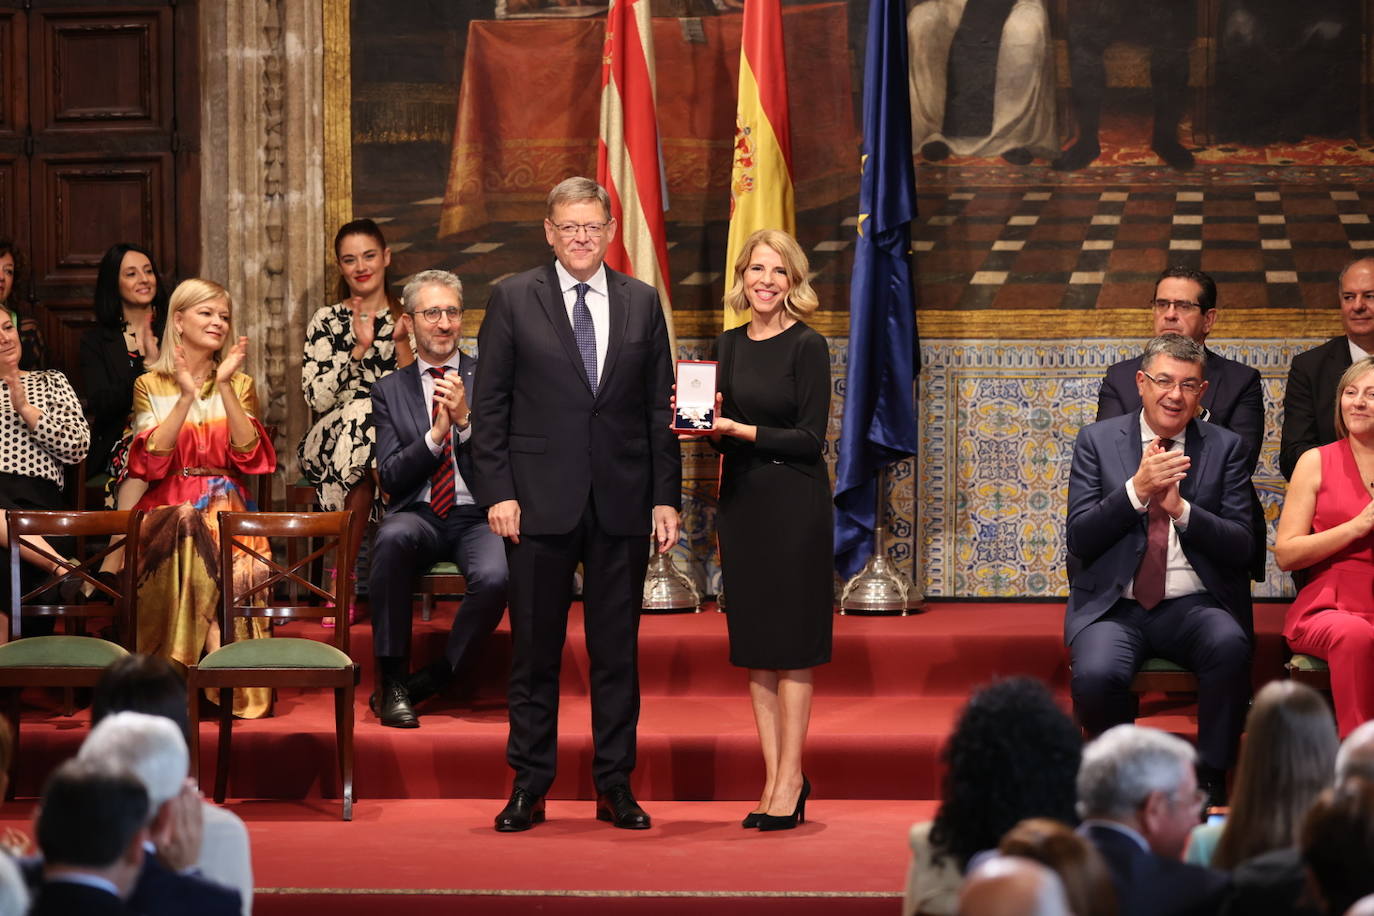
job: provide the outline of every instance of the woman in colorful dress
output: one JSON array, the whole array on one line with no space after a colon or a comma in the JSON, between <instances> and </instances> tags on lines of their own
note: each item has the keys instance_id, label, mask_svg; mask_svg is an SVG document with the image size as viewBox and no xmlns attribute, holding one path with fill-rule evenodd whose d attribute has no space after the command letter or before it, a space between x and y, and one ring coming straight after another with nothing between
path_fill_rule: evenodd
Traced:
<instances>
[{"instance_id":1,"label":"woman in colorful dress","mask_svg":"<svg viewBox=\"0 0 1374 916\"><path fill-rule=\"evenodd\" d=\"M255 573L246 555L230 572L219 569L217 514L254 508L241 481L241 475L271 473L276 468L276 455L259 419L253 380L243 372L248 337L231 337L231 299L223 286L199 278L182 282L171 296L169 318L157 362L135 382L129 473L150 485L136 507L146 510L137 576L139 594L138 651L189 665L222 643L217 617L222 576L232 575L235 591L242 591ZM265 714L271 693L262 687L235 690L234 714L250 718ZM235 620L235 639L268 637L271 631L264 620ZM268 554L265 540L255 548Z\"/></svg>"},{"instance_id":2,"label":"woman in colorful dress","mask_svg":"<svg viewBox=\"0 0 1374 916\"><path fill-rule=\"evenodd\" d=\"M340 274L337 303L317 309L308 326L302 368L302 385L305 397L317 419L300 444L298 451L302 473L315 485L320 506L326 511L353 510L352 543L359 546L376 501L377 488L374 464L375 438L371 420L371 387L376 381L414 359L400 301L390 293L387 269L392 256L379 227L370 219L357 219L339 228L333 243Z\"/></svg>"}]
</instances>

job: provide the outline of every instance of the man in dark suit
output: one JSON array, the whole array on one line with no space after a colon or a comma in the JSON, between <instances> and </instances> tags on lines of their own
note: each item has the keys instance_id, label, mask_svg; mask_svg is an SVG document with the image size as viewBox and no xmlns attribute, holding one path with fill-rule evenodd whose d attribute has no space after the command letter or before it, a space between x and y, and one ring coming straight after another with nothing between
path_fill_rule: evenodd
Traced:
<instances>
[{"instance_id":1,"label":"man in dark suit","mask_svg":"<svg viewBox=\"0 0 1374 916\"><path fill-rule=\"evenodd\" d=\"M125 905L144 864L149 798L137 776L102 761L72 760L63 763L47 781L36 818L35 833L44 860L28 860L23 868L34 885L35 897L30 913L39 916L70 916L74 914L109 916L131 912Z\"/></svg>"},{"instance_id":2,"label":"man in dark suit","mask_svg":"<svg viewBox=\"0 0 1374 916\"><path fill-rule=\"evenodd\" d=\"M1337 439L1334 421L1338 383L1345 370L1356 360L1374 354L1374 257L1362 257L1347 264L1339 276L1339 302L1344 334L1296 356L1290 369L1284 395L1280 451L1280 470L1285 479L1290 479L1299 457L1308 449L1331 443Z\"/></svg>"},{"instance_id":3,"label":"man in dark suit","mask_svg":"<svg viewBox=\"0 0 1374 916\"><path fill-rule=\"evenodd\" d=\"M1238 434L1195 418L1206 388L1204 348L1189 338L1170 333L1149 341L1136 376L1142 411L1088 425L1077 434L1070 473L1066 547L1081 562L1071 577L1064 636L1071 650L1072 692L1077 718L1090 735L1134 718L1131 680L1145 658L1160 656L1195 671L1199 682L1198 737L1204 787L1215 799L1224 797L1224 775L1233 762L1250 692L1251 602L1246 572L1253 536L1250 524L1248 453Z\"/></svg>"},{"instance_id":4,"label":"man in dark suit","mask_svg":"<svg viewBox=\"0 0 1374 916\"><path fill-rule=\"evenodd\" d=\"M603 259L616 230L606 189L585 178L569 178L550 191L544 230L556 260L503 281L493 289L480 335L474 411L474 484L493 531L509 540L511 630L514 643L509 695L510 729L507 758L516 775L510 802L496 818L497 831L519 831L544 819L544 799L555 774L560 665L575 566L582 562L585 631L589 658L598 818L628 829L647 829L651 821L630 792L639 708L637 633L648 554L644 538L652 530L658 551L666 551L677 541L681 470L679 445L669 426L673 364L664 314L654 289L604 266Z\"/></svg>"},{"instance_id":5,"label":"man in dark suit","mask_svg":"<svg viewBox=\"0 0 1374 916\"><path fill-rule=\"evenodd\" d=\"M488 528L485 511L474 503L470 400L477 361L458 349L462 317L462 286L458 278L445 270L426 270L411 277L403 292L404 307L415 336L417 361L375 383L371 392L381 488L390 498L373 547L370 581L374 644L380 688L372 697L372 708L384 726L412 728L419 724L412 705L441 690L498 624L507 602L507 564L502 540ZM413 593L418 576L436 562L455 562L466 578L466 591L453 622L444 656L411 676L409 671Z\"/></svg>"},{"instance_id":6,"label":"man in dark suit","mask_svg":"<svg viewBox=\"0 0 1374 916\"><path fill-rule=\"evenodd\" d=\"M1078 831L1093 843L1106 861L1116 892L1119 916L1213 916L1229 892L1226 875L1180 861L1191 829L1197 825L1205 793L1199 790L1194 771L1195 751L1183 740L1159 730L1123 724L1109 730L1085 748L1077 779L1079 814L1084 818Z\"/></svg>"},{"instance_id":7,"label":"man in dark suit","mask_svg":"<svg viewBox=\"0 0 1374 916\"><path fill-rule=\"evenodd\" d=\"M1235 432L1244 440L1249 456L1247 472L1253 476L1264 436L1264 410L1260 372L1205 348L1207 387L1202 399L1202 419ZM1206 273L1186 267L1170 267L1159 276L1151 303L1155 335L1181 334L1203 345L1218 317L1216 282ZM1133 357L1110 366L1100 387L1097 415L1099 421L1141 410L1142 402L1136 386L1136 373L1140 366L1140 357ZM1251 577L1258 582L1265 579L1267 526L1258 496L1251 483L1251 510L1255 541L1252 550Z\"/></svg>"}]
</instances>

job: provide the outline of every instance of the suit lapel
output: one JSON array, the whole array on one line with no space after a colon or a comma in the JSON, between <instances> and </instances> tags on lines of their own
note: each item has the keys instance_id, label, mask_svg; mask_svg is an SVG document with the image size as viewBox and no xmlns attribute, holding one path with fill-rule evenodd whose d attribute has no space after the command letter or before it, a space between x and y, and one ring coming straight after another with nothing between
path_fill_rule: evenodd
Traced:
<instances>
[{"instance_id":1,"label":"suit lapel","mask_svg":"<svg viewBox=\"0 0 1374 916\"><path fill-rule=\"evenodd\" d=\"M1200 404L1210 412L1212 404L1217 401L1219 392L1225 386L1224 374L1221 370L1222 366L1222 358L1212 351L1206 349L1206 377L1209 383Z\"/></svg>"},{"instance_id":2,"label":"suit lapel","mask_svg":"<svg viewBox=\"0 0 1374 916\"><path fill-rule=\"evenodd\" d=\"M418 361L414 361L398 372L406 378L403 386L405 406L415 428L422 436L430 427L429 407L425 402Z\"/></svg>"},{"instance_id":3,"label":"suit lapel","mask_svg":"<svg viewBox=\"0 0 1374 916\"><path fill-rule=\"evenodd\" d=\"M628 316L628 286L625 276L607 267L606 271L609 306L609 329L607 347L597 391L604 390L613 370L625 338Z\"/></svg>"},{"instance_id":4,"label":"suit lapel","mask_svg":"<svg viewBox=\"0 0 1374 916\"><path fill-rule=\"evenodd\" d=\"M1139 466L1143 453L1143 444L1140 437L1141 425L1141 410L1137 410L1131 415L1133 422L1123 425L1118 443L1118 454L1120 462L1120 477L1118 483L1122 483L1133 475Z\"/></svg>"},{"instance_id":5,"label":"suit lapel","mask_svg":"<svg viewBox=\"0 0 1374 916\"><path fill-rule=\"evenodd\" d=\"M553 265L549 265L542 276L536 278L536 297L556 335L562 344L564 349L578 376L590 392L591 386L576 342L558 281L558 276Z\"/></svg>"},{"instance_id":6,"label":"suit lapel","mask_svg":"<svg viewBox=\"0 0 1374 916\"><path fill-rule=\"evenodd\" d=\"M1179 488L1180 495L1184 500L1192 501L1197 488L1197 482L1202 476L1204 463L1208 457L1209 435L1202 425L1195 421L1190 421L1186 429L1184 448L1185 453L1191 460L1190 468Z\"/></svg>"}]
</instances>

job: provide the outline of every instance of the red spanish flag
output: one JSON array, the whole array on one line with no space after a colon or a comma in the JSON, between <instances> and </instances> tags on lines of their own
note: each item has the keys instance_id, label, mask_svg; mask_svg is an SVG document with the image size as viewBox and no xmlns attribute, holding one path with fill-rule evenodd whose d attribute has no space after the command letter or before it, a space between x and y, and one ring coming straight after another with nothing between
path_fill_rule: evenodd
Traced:
<instances>
[{"instance_id":1,"label":"red spanish flag","mask_svg":"<svg viewBox=\"0 0 1374 916\"><path fill-rule=\"evenodd\" d=\"M610 267L631 275L657 289L670 334L672 325L664 212L667 202L655 106L655 71L649 0L611 0L606 23L598 151L598 181L608 190L618 229L605 258Z\"/></svg>"},{"instance_id":2,"label":"red spanish flag","mask_svg":"<svg viewBox=\"0 0 1374 916\"><path fill-rule=\"evenodd\" d=\"M769 227L795 234L795 214L791 168L792 162L781 5L779 0L745 0L740 63L736 126L731 183L731 215L727 245L726 284L732 283L734 262L744 241L755 231ZM747 322L748 312L737 313L724 307L724 327L728 329Z\"/></svg>"}]
</instances>

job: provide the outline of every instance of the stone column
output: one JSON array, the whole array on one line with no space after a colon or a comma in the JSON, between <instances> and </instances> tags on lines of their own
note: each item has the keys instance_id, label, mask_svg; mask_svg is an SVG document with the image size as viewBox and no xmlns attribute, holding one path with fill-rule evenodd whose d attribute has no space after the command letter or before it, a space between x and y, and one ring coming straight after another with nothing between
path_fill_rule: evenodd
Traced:
<instances>
[{"instance_id":1,"label":"stone column","mask_svg":"<svg viewBox=\"0 0 1374 916\"><path fill-rule=\"evenodd\" d=\"M304 328L314 310L327 299L320 247L325 244L323 156L323 0L218 0L200 4L202 103L202 271L207 278L223 283L234 297L236 330L250 339L247 369L257 382L263 423L276 425L281 479L294 480L299 475L295 450L309 424L309 413L299 388Z\"/></svg>"}]
</instances>

